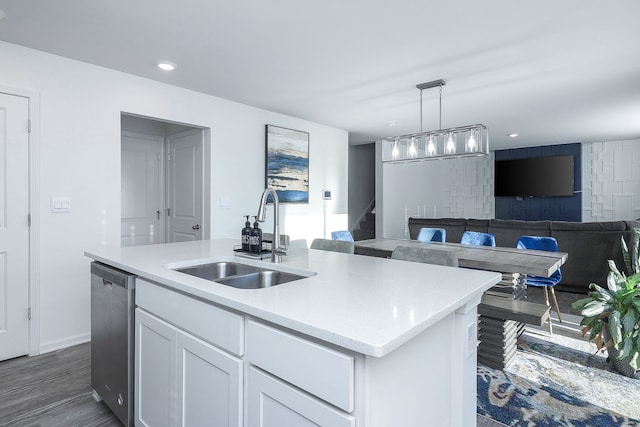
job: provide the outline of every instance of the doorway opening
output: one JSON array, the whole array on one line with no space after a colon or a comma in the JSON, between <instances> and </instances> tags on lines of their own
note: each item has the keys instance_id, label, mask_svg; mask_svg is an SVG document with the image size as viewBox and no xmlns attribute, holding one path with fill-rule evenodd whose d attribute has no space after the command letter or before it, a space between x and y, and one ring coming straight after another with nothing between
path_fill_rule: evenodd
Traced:
<instances>
[{"instance_id":1,"label":"doorway opening","mask_svg":"<svg viewBox=\"0 0 640 427\"><path fill-rule=\"evenodd\" d=\"M209 129L193 125L171 122L122 112L121 117L121 246L130 246L198 240L210 237L210 133Z\"/></svg>"}]
</instances>

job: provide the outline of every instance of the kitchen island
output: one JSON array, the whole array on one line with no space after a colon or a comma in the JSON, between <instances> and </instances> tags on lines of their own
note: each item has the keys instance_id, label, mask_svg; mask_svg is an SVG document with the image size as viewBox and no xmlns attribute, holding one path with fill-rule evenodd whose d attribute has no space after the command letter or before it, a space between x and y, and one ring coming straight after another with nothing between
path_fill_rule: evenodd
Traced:
<instances>
[{"instance_id":1,"label":"kitchen island","mask_svg":"<svg viewBox=\"0 0 640 427\"><path fill-rule=\"evenodd\" d=\"M232 248L237 242L231 239L216 240L121 248L99 248L85 252L90 258L136 275L136 425L198 425L206 420L214 425L252 426L313 425L371 427L404 426L475 426L476 396L477 307L483 292L501 280L501 274L297 248L279 264L235 257ZM308 276L296 281L264 289L238 289L178 272L174 269L216 261L238 262Z\"/></svg>"}]
</instances>

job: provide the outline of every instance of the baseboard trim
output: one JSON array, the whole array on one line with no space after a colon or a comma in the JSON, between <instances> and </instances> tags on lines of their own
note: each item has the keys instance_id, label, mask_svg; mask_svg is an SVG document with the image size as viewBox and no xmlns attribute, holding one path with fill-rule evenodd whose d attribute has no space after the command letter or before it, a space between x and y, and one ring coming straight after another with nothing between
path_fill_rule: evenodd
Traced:
<instances>
[{"instance_id":1,"label":"baseboard trim","mask_svg":"<svg viewBox=\"0 0 640 427\"><path fill-rule=\"evenodd\" d=\"M82 344L91 341L91 336L90 332L85 333L57 340L47 342L41 344L39 350L40 350L39 354L41 354L59 350L80 344Z\"/></svg>"}]
</instances>

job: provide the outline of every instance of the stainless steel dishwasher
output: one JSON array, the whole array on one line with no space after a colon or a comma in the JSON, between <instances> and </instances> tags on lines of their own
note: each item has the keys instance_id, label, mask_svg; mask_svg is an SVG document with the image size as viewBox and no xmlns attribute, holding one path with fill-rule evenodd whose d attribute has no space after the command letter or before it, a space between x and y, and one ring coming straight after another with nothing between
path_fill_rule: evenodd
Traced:
<instances>
[{"instance_id":1,"label":"stainless steel dishwasher","mask_svg":"<svg viewBox=\"0 0 640 427\"><path fill-rule=\"evenodd\" d=\"M103 400L125 426L133 426L134 336L134 308L135 276L131 274L97 262L91 262L91 383L96 401Z\"/></svg>"}]
</instances>

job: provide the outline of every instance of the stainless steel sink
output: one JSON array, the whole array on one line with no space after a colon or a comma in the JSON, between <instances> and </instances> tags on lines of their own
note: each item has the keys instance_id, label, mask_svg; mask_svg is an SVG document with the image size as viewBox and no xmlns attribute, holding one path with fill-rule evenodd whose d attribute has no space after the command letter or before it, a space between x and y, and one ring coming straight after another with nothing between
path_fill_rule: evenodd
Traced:
<instances>
[{"instance_id":1,"label":"stainless steel sink","mask_svg":"<svg viewBox=\"0 0 640 427\"><path fill-rule=\"evenodd\" d=\"M203 264L189 267L176 269L177 271L201 278L213 281L227 277L259 272L260 268L244 264L232 262L215 262L213 263Z\"/></svg>"},{"instance_id":2,"label":"stainless steel sink","mask_svg":"<svg viewBox=\"0 0 640 427\"><path fill-rule=\"evenodd\" d=\"M262 268L235 262L223 261L197 265L174 269L176 271L225 285L241 289L258 289L265 288L305 278L309 276L292 273Z\"/></svg>"},{"instance_id":3,"label":"stainless steel sink","mask_svg":"<svg viewBox=\"0 0 640 427\"><path fill-rule=\"evenodd\" d=\"M215 282L241 289L255 289L266 288L301 279L307 278L305 276L281 271L265 270L254 273L229 277L215 281Z\"/></svg>"}]
</instances>

